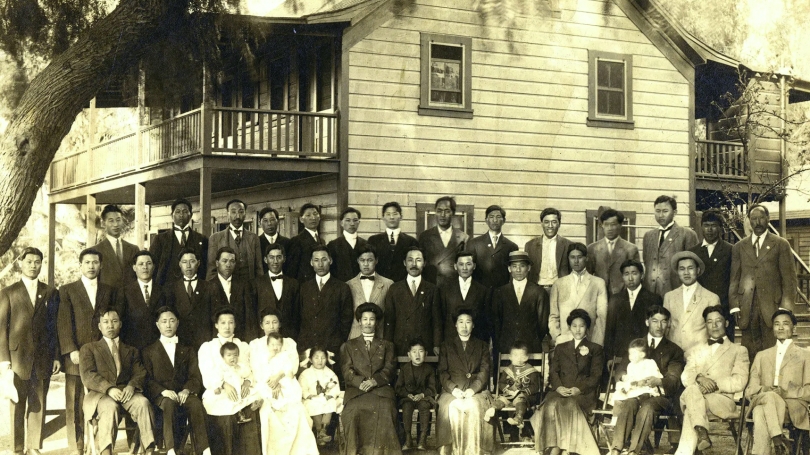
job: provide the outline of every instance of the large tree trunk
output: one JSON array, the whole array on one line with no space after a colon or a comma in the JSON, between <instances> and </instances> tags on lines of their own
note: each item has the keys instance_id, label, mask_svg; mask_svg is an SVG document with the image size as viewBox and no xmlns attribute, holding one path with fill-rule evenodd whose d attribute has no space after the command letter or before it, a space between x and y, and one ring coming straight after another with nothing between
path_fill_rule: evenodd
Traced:
<instances>
[{"instance_id":1,"label":"large tree trunk","mask_svg":"<svg viewBox=\"0 0 810 455\"><path fill-rule=\"evenodd\" d=\"M36 193L43 183L49 165L77 115L104 85L110 76L124 70L136 60L148 43L160 35L173 12L181 12L185 2L177 0L121 0L115 10L92 25L86 34L66 51L51 62L32 82L22 97L0 142L0 254L5 253L29 218ZM36 246L45 249L45 244Z\"/></svg>"}]
</instances>

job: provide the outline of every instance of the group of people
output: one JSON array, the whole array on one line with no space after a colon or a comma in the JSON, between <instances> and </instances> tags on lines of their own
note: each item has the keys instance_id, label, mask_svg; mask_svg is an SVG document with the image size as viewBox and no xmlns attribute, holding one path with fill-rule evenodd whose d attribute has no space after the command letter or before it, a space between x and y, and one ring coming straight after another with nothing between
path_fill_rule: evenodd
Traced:
<instances>
[{"instance_id":1,"label":"group of people","mask_svg":"<svg viewBox=\"0 0 810 455\"><path fill-rule=\"evenodd\" d=\"M104 454L112 451L119 413L136 422L140 432L127 436L148 451L155 450L156 428L171 455L180 451L190 431L196 454L314 454L335 436L334 414L339 412L346 453L370 455L425 447L431 409L438 405L435 441L444 454L490 453L493 448L492 416L507 405L515 407L507 421L520 430L529 419L538 452L598 454L587 420L609 366L620 380L615 398L616 431L611 450L639 454L657 416L665 411L684 418L678 453L691 453L711 446L705 423L708 413L723 417L733 394L748 386L755 420L770 422L755 429L755 449L786 446L774 424L788 417L798 428L809 423L794 416L810 385L810 378L787 379L780 367L805 356L803 350L779 347L792 336L796 276L788 242L768 232L768 210L759 205L748 211L753 234L732 246L723 240L724 216L716 209L702 213L702 244L694 232L674 222L678 202L663 195L652 204L659 227L644 234L643 264L636 246L620 237L625 215L611 208L599 214L602 238L587 246L560 236L561 212L551 207L540 212L543 234L520 248L502 234L507 212L495 204L484 211L488 232L473 239L453 225L457 202L451 197L438 198L434 206L437 225L413 237L401 231L402 207L395 201L381 206L386 230L365 240L357 235L361 213L350 206L340 214L341 236L327 244L319 235L320 207L304 203L299 212L304 229L291 240L278 234L279 213L270 207L260 210L261 237L243 228L247 205L238 199L227 203L229 227L207 238L191 229L192 204L182 199L172 203L173 228L157 235L147 252L121 239L124 222L121 210L111 204L102 211L105 240L79 254L81 279L57 289L38 281L44 255L34 247L20 254L21 281L0 291L0 370L11 369L19 400L12 406L15 451L36 455L41 446L46 393L51 374L64 370L68 443L72 453L83 453L85 421L93 421L96 445ZM547 395L537 400L545 381L527 360L531 353L552 352ZM421 432L410 436L413 411L418 409ZM742 332L742 349L733 344L735 319ZM509 354L509 365L501 365L500 354ZM437 355L436 370L425 359ZM405 432L397 420L400 407ZM491 391L490 379L501 378Z\"/></svg>"}]
</instances>

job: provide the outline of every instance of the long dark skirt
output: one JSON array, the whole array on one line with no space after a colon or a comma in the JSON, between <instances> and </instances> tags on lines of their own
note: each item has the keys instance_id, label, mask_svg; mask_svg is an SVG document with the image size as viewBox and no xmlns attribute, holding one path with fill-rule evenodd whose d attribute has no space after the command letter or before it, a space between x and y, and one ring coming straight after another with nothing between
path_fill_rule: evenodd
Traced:
<instances>
[{"instance_id":1,"label":"long dark skirt","mask_svg":"<svg viewBox=\"0 0 810 455\"><path fill-rule=\"evenodd\" d=\"M345 403L341 418L345 440L345 455L354 455L358 453L365 455L398 455L402 453L396 427L397 415L395 400L378 396L372 393L366 393L353 398Z\"/></svg>"},{"instance_id":2,"label":"long dark skirt","mask_svg":"<svg viewBox=\"0 0 810 455\"><path fill-rule=\"evenodd\" d=\"M531 421L532 426L535 430L535 448L541 455L548 448L557 447L570 453L582 455L599 455L600 453L597 443L593 436L585 415L575 397L563 397L555 392L550 392L538 411L532 416Z\"/></svg>"}]
</instances>

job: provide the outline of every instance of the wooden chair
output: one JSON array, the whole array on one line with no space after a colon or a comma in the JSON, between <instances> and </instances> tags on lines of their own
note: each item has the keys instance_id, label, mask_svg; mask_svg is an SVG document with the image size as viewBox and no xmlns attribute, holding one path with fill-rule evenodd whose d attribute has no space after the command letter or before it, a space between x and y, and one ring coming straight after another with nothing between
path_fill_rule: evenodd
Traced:
<instances>
[{"instance_id":1,"label":"wooden chair","mask_svg":"<svg viewBox=\"0 0 810 455\"><path fill-rule=\"evenodd\" d=\"M135 454L142 450L140 442L140 433L137 424L131 419L126 411L119 413L119 420L114 432L112 440L112 446L111 450L114 454L114 448L117 438L118 431L132 431L132 442L129 448L129 454ZM96 444L97 422L97 418L90 416L85 416L86 421L85 436L85 447L89 447L91 455L99 455L100 451ZM85 397L88 391L85 387Z\"/></svg>"},{"instance_id":2,"label":"wooden chair","mask_svg":"<svg viewBox=\"0 0 810 455\"><path fill-rule=\"evenodd\" d=\"M494 418L496 421L493 430L499 438L499 444L503 446L534 446L534 441L529 442L515 441L505 442L503 423L506 419L509 412L515 412L514 406L507 406L496 412ZM542 381L544 381L547 361L548 363L548 355L544 352L538 353L528 353L529 362L539 373ZM494 388L495 392L494 399L498 398L500 392L497 385L503 372L508 366L509 354L500 354L498 368ZM542 383L540 389L538 399L538 403L542 400L546 384ZM534 406L528 409L533 410Z\"/></svg>"}]
</instances>

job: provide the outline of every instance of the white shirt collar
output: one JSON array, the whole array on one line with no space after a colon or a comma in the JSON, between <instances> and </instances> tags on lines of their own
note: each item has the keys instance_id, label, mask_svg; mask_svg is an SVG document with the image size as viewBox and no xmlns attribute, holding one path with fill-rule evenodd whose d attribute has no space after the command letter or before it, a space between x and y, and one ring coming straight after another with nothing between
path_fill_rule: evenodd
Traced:
<instances>
[{"instance_id":1,"label":"white shirt collar","mask_svg":"<svg viewBox=\"0 0 810 455\"><path fill-rule=\"evenodd\" d=\"M441 234L447 234L452 232L453 228L452 223L447 229L443 229L441 226L437 225L438 231Z\"/></svg>"},{"instance_id":2,"label":"white shirt collar","mask_svg":"<svg viewBox=\"0 0 810 455\"><path fill-rule=\"evenodd\" d=\"M470 286L472 281L472 277L468 277L466 280L460 276L458 277L460 286L465 287Z\"/></svg>"},{"instance_id":3,"label":"white shirt collar","mask_svg":"<svg viewBox=\"0 0 810 455\"><path fill-rule=\"evenodd\" d=\"M787 339L782 342L781 342L778 340L777 339L776 345L777 349L784 348L785 350L788 346L789 347L793 340L791 339Z\"/></svg>"},{"instance_id":4,"label":"white shirt collar","mask_svg":"<svg viewBox=\"0 0 810 455\"><path fill-rule=\"evenodd\" d=\"M81 280L84 286L86 287L93 286L97 286L98 282L98 278L96 278L91 280L82 275Z\"/></svg>"},{"instance_id":5,"label":"white shirt collar","mask_svg":"<svg viewBox=\"0 0 810 455\"><path fill-rule=\"evenodd\" d=\"M698 283L696 280L692 285L688 286L682 283L682 288L683 286L684 293L689 292L693 292L695 291L698 284Z\"/></svg>"},{"instance_id":6,"label":"white shirt collar","mask_svg":"<svg viewBox=\"0 0 810 455\"><path fill-rule=\"evenodd\" d=\"M235 231L244 231L244 225L238 228L235 227L231 224L229 224L229 229Z\"/></svg>"},{"instance_id":7,"label":"white shirt collar","mask_svg":"<svg viewBox=\"0 0 810 455\"><path fill-rule=\"evenodd\" d=\"M269 234L265 232L265 233L262 234L272 243L276 241L278 236L278 231L276 234L272 235Z\"/></svg>"},{"instance_id":8,"label":"white shirt collar","mask_svg":"<svg viewBox=\"0 0 810 455\"><path fill-rule=\"evenodd\" d=\"M346 240L349 241L356 241L358 236L359 235L355 232L356 233L352 234L346 231L343 231L343 235Z\"/></svg>"},{"instance_id":9,"label":"white shirt collar","mask_svg":"<svg viewBox=\"0 0 810 455\"><path fill-rule=\"evenodd\" d=\"M617 237L612 240L611 240L606 237L604 237L606 244L611 244L611 243L615 245L619 239L620 237L617 236Z\"/></svg>"},{"instance_id":10,"label":"white shirt collar","mask_svg":"<svg viewBox=\"0 0 810 455\"><path fill-rule=\"evenodd\" d=\"M488 229L488 234L491 240L494 239L495 236L498 236L499 240L503 236L502 232L496 232L489 230Z\"/></svg>"},{"instance_id":11,"label":"white shirt collar","mask_svg":"<svg viewBox=\"0 0 810 455\"><path fill-rule=\"evenodd\" d=\"M138 283L142 290L145 286L149 286L151 290L153 281L151 278L148 282L144 282L139 279L138 278Z\"/></svg>"},{"instance_id":12,"label":"white shirt collar","mask_svg":"<svg viewBox=\"0 0 810 455\"><path fill-rule=\"evenodd\" d=\"M545 243L549 243L556 240L558 236L558 234L555 234L555 236L551 238L548 238L544 233L543 238L543 242Z\"/></svg>"},{"instance_id":13,"label":"white shirt collar","mask_svg":"<svg viewBox=\"0 0 810 455\"><path fill-rule=\"evenodd\" d=\"M184 276L183 275L183 280L186 281L196 281L198 279L197 274L194 274L191 278L187 278Z\"/></svg>"},{"instance_id":14,"label":"white shirt collar","mask_svg":"<svg viewBox=\"0 0 810 455\"><path fill-rule=\"evenodd\" d=\"M317 232L312 230L308 228L305 228L305 229L313 238L313 239L318 235Z\"/></svg>"},{"instance_id":15,"label":"white shirt collar","mask_svg":"<svg viewBox=\"0 0 810 455\"><path fill-rule=\"evenodd\" d=\"M110 235L105 234L105 236L112 245L115 246L116 242L120 240L122 240L121 237L116 238Z\"/></svg>"},{"instance_id":16,"label":"white shirt collar","mask_svg":"<svg viewBox=\"0 0 810 455\"><path fill-rule=\"evenodd\" d=\"M752 233L752 245L755 245L757 241L758 238L760 242L764 241L764 240L768 234L768 233L767 229L762 235L757 238L756 234Z\"/></svg>"},{"instance_id":17,"label":"white shirt collar","mask_svg":"<svg viewBox=\"0 0 810 455\"><path fill-rule=\"evenodd\" d=\"M386 227L386 233L389 238L390 238L391 234L393 233L395 237L399 236L400 232L401 232L401 228L391 229Z\"/></svg>"},{"instance_id":18,"label":"white shirt collar","mask_svg":"<svg viewBox=\"0 0 810 455\"><path fill-rule=\"evenodd\" d=\"M669 223L666 227L661 227L659 224L658 228L659 230L664 231L670 229L674 226L675 222L674 219L673 221Z\"/></svg>"},{"instance_id":19,"label":"white shirt collar","mask_svg":"<svg viewBox=\"0 0 810 455\"><path fill-rule=\"evenodd\" d=\"M109 346L112 342L116 342L114 343L119 344L119 337L114 337L116 338L111 339L105 336L102 337Z\"/></svg>"},{"instance_id":20,"label":"white shirt collar","mask_svg":"<svg viewBox=\"0 0 810 455\"><path fill-rule=\"evenodd\" d=\"M410 275L408 275L406 279L410 288L410 286L411 281L416 283L417 290L420 285L422 279L421 275L414 277Z\"/></svg>"},{"instance_id":21,"label":"white shirt collar","mask_svg":"<svg viewBox=\"0 0 810 455\"><path fill-rule=\"evenodd\" d=\"M224 344L226 342L234 342L235 340L234 336L232 336L228 338L221 337L221 336L217 334L217 338L220 342L220 344Z\"/></svg>"},{"instance_id":22,"label":"white shirt collar","mask_svg":"<svg viewBox=\"0 0 810 455\"><path fill-rule=\"evenodd\" d=\"M281 273L275 274L271 271L268 270L268 276L271 277L283 276L283 270Z\"/></svg>"},{"instance_id":23,"label":"white shirt collar","mask_svg":"<svg viewBox=\"0 0 810 455\"><path fill-rule=\"evenodd\" d=\"M315 279L316 277L316 281L322 283L322 284L326 284L329 280L331 276L331 273L327 273L327 274L323 276L318 276L316 273Z\"/></svg>"},{"instance_id":24,"label":"white shirt collar","mask_svg":"<svg viewBox=\"0 0 810 455\"><path fill-rule=\"evenodd\" d=\"M180 226L176 224L173 223L173 229L175 228L183 230L188 229L190 232L190 222L184 226Z\"/></svg>"},{"instance_id":25,"label":"white shirt collar","mask_svg":"<svg viewBox=\"0 0 810 455\"><path fill-rule=\"evenodd\" d=\"M32 280L24 276L21 276L21 280L25 286L26 288L30 288L33 286L35 290L37 285L38 287L38 280L36 279Z\"/></svg>"},{"instance_id":26,"label":"white shirt collar","mask_svg":"<svg viewBox=\"0 0 810 455\"><path fill-rule=\"evenodd\" d=\"M649 347L650 341L651 340L655 339L655 345L657 348L660 344L663 338L663 336L661 337L655 337L648 333L647 336L647 344Z\"/></svg>"},{"instance_id":27,"label":"white shirt collar","mask_svg":"<svg viewBox=\"0 0 810 455\"><path fill-rule=\"evenodd\" d=\"M468 342L470 340L471 336L471 334L466 336L463 336L459 335L460 340L464 342Z\"/></svg>"},{"instance_id":28,"label":"white shirt collar","mask_svg":"<svg viewBox=\"0 0 810 455\"><path fill-rule=\"evenodd\" d=\"M178 337L176 334L172 337L166 337L162 335L161 334L160 339L161 343L165 344L169 343L170 344L177 344L178 342Z\"/></svg>"},{"instance_id":29,"label":"white shirt collar","mask_svg":"<svg viewBox=\"0 0 810 455\"><path fill-rule=\"evenodd\" d=\"M226 282L230 283L232 280L233 275L227 278L223 277L221 274L217 273L217 276L221 282Z\"/></svg>"},{"instance_id":30,"label":"white shirt collar","mask_svg":"<svg viewBox=\"0 0 810 455\"><path fill-rule=\"evenodd\" d=\"M705 240L707 239L703 239L701 247L710 246L715 246L719 243L719 239L713 243L709 243Z\"/></svg>"}]
</instances>

